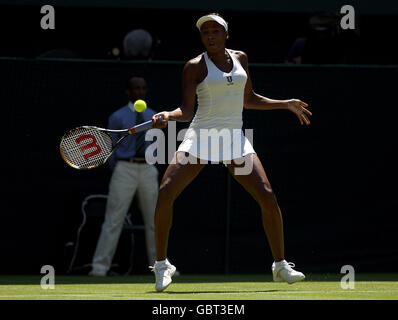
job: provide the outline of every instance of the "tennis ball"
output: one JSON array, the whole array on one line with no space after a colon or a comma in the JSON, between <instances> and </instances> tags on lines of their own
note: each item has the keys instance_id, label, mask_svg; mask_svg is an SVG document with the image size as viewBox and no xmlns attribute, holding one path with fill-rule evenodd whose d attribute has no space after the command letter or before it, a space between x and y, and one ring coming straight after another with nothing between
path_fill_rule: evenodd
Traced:
<instances>
[{"instance_id":1,"label":"tennis ball","mask_svg":"<svg viewBox=\"0 0 398 320\"><path fill-rule=\"evenodd\" d=\"M137 112L143 112L146 108L147 106L145 101L143 100L136 100L134 104L134 107Z\"/></svg>"}]
</instances>

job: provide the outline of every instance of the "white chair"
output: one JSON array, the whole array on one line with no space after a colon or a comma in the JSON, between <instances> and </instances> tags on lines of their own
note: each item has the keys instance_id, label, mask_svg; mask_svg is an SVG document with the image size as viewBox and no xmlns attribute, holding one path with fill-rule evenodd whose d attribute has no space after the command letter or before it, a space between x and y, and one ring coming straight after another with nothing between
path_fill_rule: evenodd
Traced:
<instances>
[{"instance_id":1,"label":"white chair","mask_svg":"<svg viewBox=\"0 0 398 320\"><path fill-rule=\"evenodd\" d=\"M86 197L82 202L81 209L82 217L82 221L77 231L75 246L74 251L67 273L71 273L75 269L79 268L74 268L74 264L76 259L79 247L80 236L83 229L87 221L87 217L103 217L105 214L106 202L109 196L101 194L94 194ZM144 225L133 225L131 218L131 207L126 216L123 227L123 231L127 231L131 232L131 242L130 265L126 275L130 274L132 270L133 264L134 246L135 242L134 235L134 231L140 230L144 231L145 229ZM81 268L91 266L91 264L89 264L81 267Z\"/></svg>"}]
</instances>

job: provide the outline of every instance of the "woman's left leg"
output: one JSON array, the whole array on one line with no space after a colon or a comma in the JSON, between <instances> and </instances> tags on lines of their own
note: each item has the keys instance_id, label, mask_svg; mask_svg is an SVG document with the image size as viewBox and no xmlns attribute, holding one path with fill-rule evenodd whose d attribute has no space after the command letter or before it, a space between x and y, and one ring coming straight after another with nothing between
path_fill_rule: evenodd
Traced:
<instances>
[{"instance_id":1,"label":"woman's left leg","mask_svg":"<svg viewBox=\"0 0 398 320\"><path fill-rule=\"evenodd\" d=\"M250 193L260 206L262 215L263 226L268 239L275 262L284 260L284 239L282 215L276 198L261 162L256 154L252 154L245 156L245 161L252 161L252 168L251 172L244 174L238 174L236 170L234 170L243 166L233 162L227 166L231 173L238 182Z\"/></svg>"}]
</instances>

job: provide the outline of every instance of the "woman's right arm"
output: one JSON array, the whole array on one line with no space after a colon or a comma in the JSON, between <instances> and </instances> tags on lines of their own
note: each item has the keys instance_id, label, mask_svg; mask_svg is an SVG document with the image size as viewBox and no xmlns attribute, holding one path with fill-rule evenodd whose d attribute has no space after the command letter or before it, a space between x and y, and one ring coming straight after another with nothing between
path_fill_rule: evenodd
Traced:
<instances>
[{"instance_id":1,"label":"woman's right arm","mask_svg":"<svg viewBox=\"0 0 398 320\"><path fill-rule=\"evenodd\" d=\"M196 89L198 81L198 62L191 60L185 64L183 71L182 82L182 102L181 106L172 111L165 111L155 114L152 119L153 119L154 127L157 128L163 128L167 126L168 120L173 120L181 122L188 122L192 120L194 114L194 110ZM158 118L163 117L163 121Z\"/></svg>"}]
</instances>

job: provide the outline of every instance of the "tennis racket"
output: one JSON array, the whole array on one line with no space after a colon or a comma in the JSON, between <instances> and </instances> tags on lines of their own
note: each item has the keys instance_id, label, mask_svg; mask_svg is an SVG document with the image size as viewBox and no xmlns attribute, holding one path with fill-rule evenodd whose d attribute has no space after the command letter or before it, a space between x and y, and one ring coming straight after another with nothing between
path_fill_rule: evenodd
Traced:
<instances>
[{"instance_id":1,"label":"tennis racket","mask_svg":"<svg viewBox=\"0 0 398 320\"><path fill-rule=\"evenodd\" d=\"M129 129L116 130L100 128L93 126L82 126L71 130L62 137L60 145L60 153L64 161L70 166L76 169L92 169L100 166L106 162L115 150L118 145L129 135L141 132L152 128L152 120L151 120L135 126L134 126ZM115 143L109 133L126 133Z\"/></svg>"}]
</instances>

